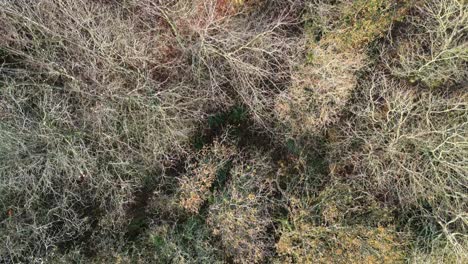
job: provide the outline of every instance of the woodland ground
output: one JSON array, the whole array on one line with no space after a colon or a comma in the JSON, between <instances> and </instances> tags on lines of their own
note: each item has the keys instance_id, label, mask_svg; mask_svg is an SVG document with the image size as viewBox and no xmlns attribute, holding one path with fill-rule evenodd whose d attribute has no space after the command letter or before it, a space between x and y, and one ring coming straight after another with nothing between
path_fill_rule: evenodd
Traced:
<instances>
[{"instance_id":1,"label":"woodland ground","mask_svg":"<svg viewBox=\"0 0 468 264\"><path fill-rule=\"evenodd\" d=\"M468 263L468 2L462 0L59 0L0 0L0 263Z\"/></svg>"}]
</instances>

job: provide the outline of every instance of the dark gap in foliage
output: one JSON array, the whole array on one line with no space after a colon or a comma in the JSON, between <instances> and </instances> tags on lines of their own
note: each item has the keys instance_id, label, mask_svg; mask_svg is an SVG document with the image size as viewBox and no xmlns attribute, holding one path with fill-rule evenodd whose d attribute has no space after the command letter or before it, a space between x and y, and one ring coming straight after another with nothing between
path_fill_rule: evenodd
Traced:
<instances>
[{"instance_id":1,"label":"dark gap in foliage","mask_svg":"<svg viewBox=\"0 0 468 264\"><path fill-rule=\"evenodd\" d=\"M135 192L134 197L134 201L127 210L127 218L131 220L127 228L125 236L126 240L130 242L134 242L139 236L145 232L149 225L150 217L146 209L155 189L157 188L159 183L158 181L160 172L152 172L147 175L143 180L142 186ZM179 165L173 170L180 169L180 165Z\"/></svg>"}]
</instances>

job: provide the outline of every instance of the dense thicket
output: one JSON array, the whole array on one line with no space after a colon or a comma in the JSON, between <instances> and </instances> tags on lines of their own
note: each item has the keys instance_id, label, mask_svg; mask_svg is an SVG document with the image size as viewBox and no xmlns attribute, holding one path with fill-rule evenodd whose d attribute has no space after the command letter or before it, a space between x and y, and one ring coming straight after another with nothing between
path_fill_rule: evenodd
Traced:
<instances>
[{"instance_id":1,"label":"dense thicket","mask_svg":"<svg viewBox=\"0 0 468 264\"><path fill-rule=\"evenodd\" d=\"M467 171L468 143L468 6L465 0L337 0L16 0L0 2L0 263L397 263L465 263L468 259Z\"/></svg>"}]
</instances>

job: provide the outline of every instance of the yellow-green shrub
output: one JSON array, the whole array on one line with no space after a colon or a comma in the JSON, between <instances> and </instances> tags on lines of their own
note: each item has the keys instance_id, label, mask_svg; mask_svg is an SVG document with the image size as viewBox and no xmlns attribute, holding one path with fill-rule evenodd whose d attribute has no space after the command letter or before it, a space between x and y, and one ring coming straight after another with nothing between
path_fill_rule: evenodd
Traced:
<instances>
[{"instance_id":1,"label":"yellow-green shrub","mask_svg":"<svg viewBox=\"0 0 468 264\"><path fill-rule=\"evenodd\" d=\"M277 100L275 109L280 120L286 123L293 134L304 134L310 132L314 132L327 127L338 119L351 94L357 83L356 72L366 64L367 57L364 50L369 44L389 31L394 22L400 20L409 8L411 1L386 1L380 0L360 1L340 1L332 4L325 1L318 1L311 5L309 16L310 21L306 26L307 47L305 48L306 58L293 75L292 85Z\"/></svg>"},{"instance_id":2,"label":"yellow-green shrub","mask_svg":"<svg viewBox=\"0 0 468 264\"><path fill-rule=\"evenodd\" d=\"M187 211L191 213L197 213L202 205L212 194L213 185L220 177L225 175L220 175L233 157L238 154L235 147L215 141L212 146L206 147L194 156L196 157L189 158L190 163L186 165L187 174L179 179L179 187L180 205Z\"/></svg>"},{"instance_id":3,"label":"yellow-green shrub","mask_svg":"<svg viewBox=\"0 0 468 264\"><path fill-rule=\"evenodd\" d=\"M278 256L275 263L364 263L404 263L405 253L402 249L402 246L397 234L393 228L389 227L386 228L382 227L372 228L364 226L348 226L344 227L336 226L329 227L323 226L316 226L304 223L296 227L291 230L283 229L279 240L276 245Z\"/></svg>"},{"instance_id":4,"label":"yellow-green shrub","mask_svg":"<svg viewBox=\"0 0 468 264\"><path fill-rule=\"evenodd\" d=\"M233 165L230 174L230 178L224 190L217 193L209 209L207 222L211 229L214 236L219 238L221 243L227 254L237 263L261 263L273 254L274 240L274 234L268 231L273 223L268 213L268 209L271 205L267 202L272 190L268 183L268 179L271 169L268 160L263 157L258 156L255 158L250 158L247 162L243 161Z\"/></svg>"}]
</instances>

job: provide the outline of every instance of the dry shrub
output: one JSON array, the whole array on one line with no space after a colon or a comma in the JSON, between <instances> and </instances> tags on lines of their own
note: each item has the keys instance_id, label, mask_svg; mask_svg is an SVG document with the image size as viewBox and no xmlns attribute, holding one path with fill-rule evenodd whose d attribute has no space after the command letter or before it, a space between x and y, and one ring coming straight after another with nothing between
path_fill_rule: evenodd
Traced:
<instances>
[{"instance_id":1,"label":"dry shrub","mask_svg":"<svg viewBox=\"0 0 468 264\"><path fill-rule=\"evenodd\" d=\"M412 82L420 82L431 88L444 87L459 83L465 82L468 75L467 67L468 59L468 41L467 37L468 29L466 25L468 24L468 7L465 0L431 0L429 1L421 1L416 7L413 13L405 18L405 26L393 40L387 56L389 67L394 75L410 80Z\"/></svg>"},{"instance_id":2,"label":"dry shrub","mask_svg":"<svg viewBox=\"0 0 468 264\"><path fill-rule=\"evenodd\" d=\"M274 263L389 263L402 262L406 255L406 249L401 236L391 224L392 219L388 210L380 205L372 196L354 187L341 183L333 183L312 199L307 200L302 197L289 199L289 212L288 219L281 222L279 231L280 237L276 244L277 257Z\"/></svg>"},{"instance_id":3,"label":"dry shrub","mask_svg":"<svg viewBox=\"0 0 468 264\"><path fill-rule=\"evenodd\" d=\"M296 26L301 1L297 0L280 3L264 1L236 1L216 0L204 1L197 0L193 1L176 1L172 3L156 7L152 1L141 1L136 4L137 8L148 16L159 20L171 30L177 41L176 47L185 55L191 70L190 75L195 78L194 83L211 98L211 109L227 108L235 104L245 105L252 114L259 125L268 126L274 96L288 83L290 69L299 36L291 35L287 30Z\"/></svg>"},{"instance_id":4,"label":"dry shrub","mask_svg":"<svg viewBox=\"0 0 468 264\"><path fill-rule=\"evenodd\" d=\"M313 10L313 15L318 17L318 22L312 21L311 30L325 32L321 40L322 44L332 44L337 46L340 50L359 49L364 48L376 39L385 35L396 21L402 20L414 1L412 0L405 0L401 1L397 0L359 0L355 1L341 0L336 3L331 4L326 1L317 0L315 5L318 5L317 11Z\"/></svg>"},{"instance_id":5,"label":"dry shrub","mask_svg":"<svg viewBox=\"0 0 468 264\"><path fill-rule=\"evenodd\" d=\"M269 162L266 158L259 156L249 158L247 161L234 164L230 172L230 178L224 190L218 193L209 208L207 223L210 227L214 236L219 237L220 241L228 256L234 259L235 263L260 263L272 255L273 245L273 234L268 230L272 225L272 220L268 214L269 204L272 188L271 183L268 179L271 169Z\"/></svg>"},{"instance_id":6,"label":"dry shrub","mask_svg":"<svg viewBox=\"0 0 468 264\"><path fill-rule=\"evenodd\" d=\"M184 209L191 213L197 213L202 205L208 197L210 193L210 189L216 177L217 168L216 165L210 164L204 164L199 167L195 169L193 173L196 174L192 177L184 176L180 181L180 189L181 193L180 204Z\"/></svg>"},{"instance_id":7,"label":"dry shrub","mask_svg":"<svg viewBox=\"0 0 468 264\"><path fill-rule=\"evenodd\" d=\"M317 226L347 226L358 225L371 227L388 226L394 223L394 219L392 213L392 209L379 201L369 193L360 189L360 186L353 186L347 183L341 183L336 181L330 183L322 190L308 197L304 195L299 196L293 194L288 197L287 209L288 211L288 220L281 223L292 226L299 226L304 223L313 224Z\"/></svg>"},{"instance_id":8,"label":"dry shrub","mask_svg":"<svg viewBox=\"0 0 468 264\"><path fill-rule=\"evenodd\" d=\"M289 69L298 38L287 31L297 22L301 0L269 3L262 1L146 1L41 0L37 1L15 0L1 3L0 16L0 112L0 138L6 142L0 145L1 240L4 246L0 248L0 255L8 261L35 261L60 247L87 247L97 251L108 242L119 244L129 221L127 212L136 192L148 179L157 183L159 191L171 184L171 179L162 175L176 157L186 152L189 137L193 134L198 122L214 109L225 108L235 104L245 104L260 124L267 123L267 112L271 110L273 97L289 80ZM206 199L204 190L196 189L202 193L199 201ZM206 190L211 178L202 184ZM192 211L200 205L189 205ZM201 178L192 184L204 182Z\"/></svg>"},{"instance_id":9,"label":"dry shrub","mask_svg":"<svg viewBox=\"0 0 468 264\"><path fill-rule=\"evenodd\" d=\"M310 216L308 218L316 218L315 221L320 224L333 225L350 225L357 224L369 226L383 226L391 224L394 220L392 215L391 208L386 207L374 197L368 193L362 190L357 186L352 186L338 182L332 183L319 193L312 203L310 208L313 212L314 217Z\"/></svg>"},{"instance_id":10,"label":"dry shrub","mask_svg":"<svg viewBox=\"0 0 468 264\"><path fill-rule=\"evenodd\" d=\"M205 80L205 89L217 95L220 100L212 100L213 106L227 107L236 103L245 105L252 114L257 123L266 126L270 121L269 119L274 97L288 82L291 64L297 44L298 38L287 32L297 21L296 1L286 2L279 7L271 9L280 4L257 4L266 7L261 14L255 9L248 12L241 8L229 9L221 4L227 1L194 1L192 5L177 5L171 8L166 12L167 18L177 29L176 34L180 40L180 44L191 57L193 74Z\"/></svg>"},{"instance_id":11,"label":"dry shrub","mask_svg":"<svg viewBox=\"0 0 468 264\"><path fill-rule=\"evenodd\" d=\"M237 151L234 146L228 146L217 141L215 141L212 146L206 147L196 154L196 155L186 167L187 175L181 177L180 180L179 190L180 194L180 205L187 211L191 213L197 213L202 205L212 193L213 184L221 177L220 170L224 170Z\"/></svg>"},{"instance_id":12,"label":"dry shrub","mask_svg":"<svg viewBox=\"0 0 468 264\"><path fill-rule=\"evenodd\" d=\"M431 247L432 240L443 240L455 247L460 255L463 251L461 242L466 239L467 217L466 213L467 199L465 188L467 181L466 175L467 137L468 114L466 93L462 90L456 92L435 94L428 91L415 90L403 83L391 79L381 73L375 72L370 79L363 82L356 97L361 98L350 111L351 115L337 130L331 145L331 176L356 182L370 193L388 203L397 205L401 211L410 215L408 224L413 224L427 231L417 234L425 247Z\"/></svg>"},{"instance_id":13,"label":"dry shrub","mask_svg":"<svg viewBox=\"0 0 468 264\"><path fill-rule=\"evenodd\" d=\"M150 230L151 235L159 241L157 248L163 252L156 254L157 259L171 262L200 261L204 259L210 263L217 261L206 251L223 251L226 259L232 259L237 263L258 263L263 261L272 254L273 244L273 233L266 232L268 228L272 226L272 221L268 214L270 207L268 200L271 196L272 187L268 177L272 171L269 160L259 155L252 156L247 152L240 151L225 133L223 136L187 158L185 171L179 179L178 188L173 196L161 201L161 194L155 193L152 209L157 214L163 213L176 202L175 206L183 209L185 213L168 220L177 222L173 230L168 229L163 219L162 225L159 218L154 219L156 226ZM208 234L204 233L203 237L188 233L195 231L182 230L194 220L197 226L189 230L207 230ZM189 247L184 244L187 239L193 240ZM160 209L165 202L172 205L165 208Z\"/></svg>"},{"instance_id":14,"label":"dry shrub","mask_svg":"<svg viewBox=\"0 0 468 264\"><path fill-rule=\"evenodd\" d=\"M140 257L142 263L224 263L221 249L213 245L211 240L210 231L207 227L203 218L199 217L192 217L175 225L164 223L159 223L151 228L149 237L146 242L144 250L139 250L148 254Z\"/></svg>"},{"instance_id":15,"label":"dry shrub","mask_svg":"<svg viewBox=\"0 0 468 264\"><path fill-rule=\"evenodd\" d=\"M331 227L317 226L305 224L296 227L292 230L283 230L282 235L276 245L276 249L279 256L275 263L384 263L404 263L405 252L401 250L401 245L397 233L390 227L386 228L382 227L374 228L363 226Z\"/></svg>"},{"instance_id":16,"label":"dry shrub","mask_svg":"<svg viewBox=\"0 0 468 264\"><path fill-rule=\"evenodd\" d=\"M357 84L357 80L354 74L363 65L364 57L362 54L354 52L339 52L333 47L324 48L317 46L311 50L309 55L313 61L302 66L294 73L292 85L287 92L277 99L276 111L280 119L288 124L293 134L303 134L309 132L316 132L326 127L337 120L339 113L348 100L352 91Z\"/></svg>"},{"instance_id":17,"label":"dry shrub","mask_svg":"<svg viewBox=\"0 0 468 264\"><path fill-rule=\"evenodd\" d=\"M415 248L412 253L409 259L412 263L423 264L449 263L453 263L462 264L468 262L468 246L466 240L461 242L458 246L454 246L454 245L445 241L433 241L431 244L431 252L424 249Z\"/></svg>"},{"instance_id":18,"label":"dry shrub","mask_svg":"<svg viewBox=\"0 0 468 264\"><path fill-rule=\"evenodd\" d=\"M309 41L306 59L294 74L291 87L280 96L276 103L275 109L279 119L288 124L292 134L305 134L309 132L317 132L335 122L348 101L357 81L355 73L365 65L367 59L362 49L370 43L381 36L391 28L393 22L402 18L409 6L408 2L372 0L374 1L341 1L330 3L326 1L315 1L311 4L309 14L311 20L306 26L306 37Z\"/></svg>"},{"instance_id":19,"label":"dry shrub","mask_svg":"<svg viewBox=\"0 0 468 264\"><path fill-rule=\"evenodd\" d=\"M126 208L132 201L135 190L148 175L158 175L162 162L168 154L180 151L199 116L199 110L204 97L193 97L191 85L185 84L182 78L161 81L153 77L156 65L162 68L171 66L158 60L154 53L159 53L155 38L143 29L133 27L137 18L125 16L123 11L92 1L56 1L42 0L33 2L27 1L14 1L3 3L0 12L7 34L2 36L1 56L0 99L3 114L0 137L10 143L0 145L0 169L1 239L0 255L10 261L34 262L42 256L67 243L80 245L88 240L98 243L119 243L117 238L112 242L113 233L117 237L124 235L122 229L127 225ZM110 240L90 239L95 236L109 236ZM5 211L12 211L11 216L3 217ZM100 229L95 235L93 228Z\"/></svg>"}]
</instances>

